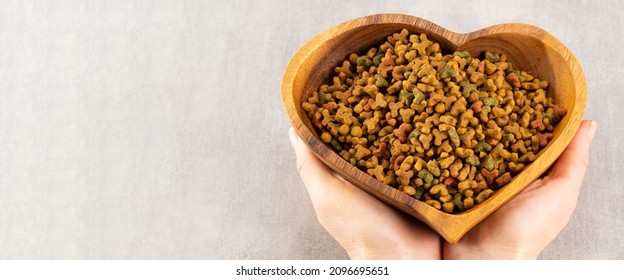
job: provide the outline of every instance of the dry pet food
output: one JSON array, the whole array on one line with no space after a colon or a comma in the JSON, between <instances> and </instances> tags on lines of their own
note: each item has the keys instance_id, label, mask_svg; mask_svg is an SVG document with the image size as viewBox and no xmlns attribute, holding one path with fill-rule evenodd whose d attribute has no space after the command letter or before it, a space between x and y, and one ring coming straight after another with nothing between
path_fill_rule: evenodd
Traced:
<instances>
[{"instance_id":1,"label":"dry pet food","mask_svg":"<svg viewBox=\"0 0 624 280\"><path fill-rule=\"evenodd\" d=\"M476 58L466 51L443 54L439 44L428 39L425 34L410 34L406 29L387 37L385 43L362 54L353 53L337 67L328 84L322 85L301 105L323 141L347 161L378 180L447 213L456 213L467 210L488 199L498 189L506 185L531 162L553 137L554 126L566 115L566 109L553 103L552 97L547 96L548 82L515 68L505 55L486 51Z\"/></svg>"}]
</instances>

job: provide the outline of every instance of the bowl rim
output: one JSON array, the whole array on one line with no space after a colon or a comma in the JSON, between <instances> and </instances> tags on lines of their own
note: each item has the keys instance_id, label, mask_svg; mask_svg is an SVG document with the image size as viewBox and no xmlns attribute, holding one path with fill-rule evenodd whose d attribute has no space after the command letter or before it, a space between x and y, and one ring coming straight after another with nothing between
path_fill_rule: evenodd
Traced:
<instances>
[{"instance_id":1,"label":"bowl rim","mask_svg":"<svg viewBox=\"0 0 624 280\"><path fill-rule=\"evenodd\" d=\"M513 189L508 188L513 182L498 190L490 198L488 202L479 204L470 210L454 214L445 213L374 179L366 189L359 185L363 180L353 179L351 174L360 174L354 177L372 178L363 171L349 164L345 164L342 168L338 169L334 164L339 160L346 162L336 153L319 140L300 118L295 108L293 85L302 67L315 50L334 37L356 29L373 25L386 24L410 25L449 40L456 48L475 39L502 33L511 33L525 35L540 39L544 44L553 49L567 61L567 66L574 77L576 98L574 109L575 114L569 111L565 118L570 118L557 139L557 143L564 148L555 149L550 145L541 151L537 159L522 172L514 177L513 181L523 174L530 174L524 181L532 182L536 179L552 165L572 139L579 127L584 113L587 93L585 76L578 62L572 53L556 38L540 28L528 24L512 23L499 24L462 34L453 32L427 20L414 16L402 14L375 14L349 20L323 31L304 44L290 60L284 72L281 86L282 100L292 125L299 136L314 153L320 159L333 170L355 185L381 200L415 217L429 225L450 243L455 243L473 227L527 187L530 183ZM450 232L444 228L448 223L463 229ZM536 169L538 160L543 170L538 172L524 172L531 168Z\"/></svg>"}]
</instances>

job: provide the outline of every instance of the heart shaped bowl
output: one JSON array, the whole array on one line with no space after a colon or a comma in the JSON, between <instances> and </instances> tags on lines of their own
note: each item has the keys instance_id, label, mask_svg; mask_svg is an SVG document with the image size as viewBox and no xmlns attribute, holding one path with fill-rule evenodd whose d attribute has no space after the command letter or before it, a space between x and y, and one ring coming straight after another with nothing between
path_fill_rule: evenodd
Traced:
<instances>
[{"instance_id":1,"label":"heart shaped bowl","mask_svg":"<svg viewBox=\"0 0 624 280\"><path fill-rule=\"evenodd\" d=\"M426 223L450 243L456 243L473 227L520 192L549 168L568 145L578 129L585 109L587 92L585 77L579 64L571 52L558 40L543 30L530 25L520 24L500 24L466 34L455 33L421 18L398 14L379 14L354 19L328 29L307 42L292 58L284 72L281 89L283 102L294 129L320 159L336 173L378 199L401 210ZM468 51L474 57L486 50L504 53L516 68L535 74L541 79L549 81L548 95L554 98L555 103L565 107L569 112L555 128L551 142L538 154L538 158L528 166L507 185L499 190L489 199L467 211L456 214L447 214L376 180L347 162L321 141L301 105L320 85L328 81L333 69L352 52L361 53L382 43L388 35L399 31L404 28L413 33L425 33L431 40L439 43L444 53L460 50Z\"/></svg>"}]
</instances>

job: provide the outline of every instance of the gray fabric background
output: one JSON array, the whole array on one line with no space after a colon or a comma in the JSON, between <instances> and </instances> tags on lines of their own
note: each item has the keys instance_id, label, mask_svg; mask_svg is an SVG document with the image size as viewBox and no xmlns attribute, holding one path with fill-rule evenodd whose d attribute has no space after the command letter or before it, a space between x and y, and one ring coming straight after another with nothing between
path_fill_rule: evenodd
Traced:
<instances>
[{"instance_id":1,"label":"gray fabric background","mask_svg":"<svg viewBox=\"0 0 624 280\"><path fill-rule=\"evenodd\" d=\"M624 151L618 142L624 136L623 55L624 6L621 1L215 1L74 1L0 1L0 259L342 259L348 256L317 222L310 200L296 172L294 157L287 138L289 123L281 102L280 87L282 72L295 51L316 34L343 21L367 14L397 12L419 16L457 32L468 32L498 23L519 22L540 26L558 38L576 55L586 74L589 92L586 117L597 120L599 129L592 148L590 165L576 210L569 225L540 257L546 259L624 259L623 182L621 159Z\"/></svg>"}]
</instances>

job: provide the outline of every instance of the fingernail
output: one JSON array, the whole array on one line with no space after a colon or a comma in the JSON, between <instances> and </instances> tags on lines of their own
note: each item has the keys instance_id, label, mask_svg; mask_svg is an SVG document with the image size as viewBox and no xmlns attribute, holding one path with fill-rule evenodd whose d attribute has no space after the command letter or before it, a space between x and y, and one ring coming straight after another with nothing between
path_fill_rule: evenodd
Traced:
<instances>
[{"instance_id":1,"label":"fingernail","mask_svg":"<svg viewBox=\"0 0 624 280\"><path fill-rule=\"evenodd\" d=\"M595 135L597 127L597 122L592 120L589 125L589 126L587 134L590 142L590 144Z\"/></svg>"}]
</instances>

